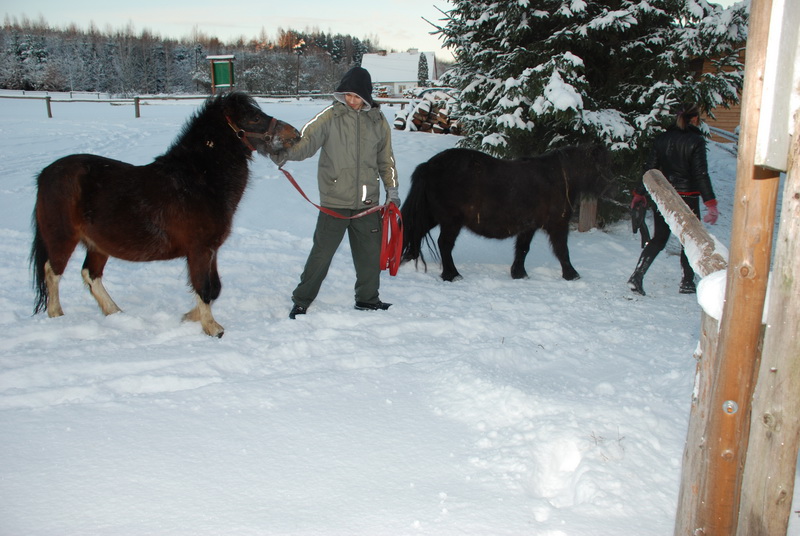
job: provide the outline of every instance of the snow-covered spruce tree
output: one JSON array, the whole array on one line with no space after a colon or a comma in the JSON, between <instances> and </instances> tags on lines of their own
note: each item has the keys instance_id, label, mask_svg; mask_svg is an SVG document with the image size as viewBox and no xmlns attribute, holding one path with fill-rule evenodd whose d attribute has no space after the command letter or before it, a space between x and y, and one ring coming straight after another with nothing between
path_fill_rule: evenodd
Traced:
<instances>
[{"instance_id":1,"label":"snow-covered spruce tree","mask_svg":"<svg viewBox=\"0 0 800 536\"><path fill-rule=\"evenodd\" d=\"M746 40L747 1L725 10L704 0L450 0L454 7L445 13L444 25L437 27L445 45L453 52L458 64L445 75L447 82L462 90L458 113L467 133L462 145L510 158L539 153L567 144L594 141L613 149L628 183L640 177L639 163L651 137L667 123L681 102L694 101L707 111L717 106L737 102L743 72L737 53ZM698 76L699 68L705 58L715 58L716 71Z\"/></svg>"},{"instance_id":2,"label":"snow-covered spruce tree","mask_svg":"<svg viewBox=\"0 0 800 536\"><path fill-rule=\"evenodd\" d=\"M420 53L419 57L418 66L418 85L421 87L429 87L430 83L428 78L429 74L429 69L427 59L425 53Z\"/></svg>"}]
</instances>

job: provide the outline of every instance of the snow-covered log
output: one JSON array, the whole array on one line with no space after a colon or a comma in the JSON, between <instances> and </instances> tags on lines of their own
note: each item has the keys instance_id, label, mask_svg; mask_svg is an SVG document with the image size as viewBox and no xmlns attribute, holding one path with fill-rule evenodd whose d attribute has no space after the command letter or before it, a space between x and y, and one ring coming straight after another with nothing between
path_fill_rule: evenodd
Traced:
<instances>
[{"instance_id":1,"label":"snow-covered log","mask_svg":"<svg viewBox=\"0 0 800 536\"><path fill-rule=\"evenodd\" d=\"M705 228L699 220L677 193L661 172L654 169L645 173L643 182L674 235L679 239L695 272L702 277L727 268L727 249L712 235Z\"/></svg>"}]
</instances>

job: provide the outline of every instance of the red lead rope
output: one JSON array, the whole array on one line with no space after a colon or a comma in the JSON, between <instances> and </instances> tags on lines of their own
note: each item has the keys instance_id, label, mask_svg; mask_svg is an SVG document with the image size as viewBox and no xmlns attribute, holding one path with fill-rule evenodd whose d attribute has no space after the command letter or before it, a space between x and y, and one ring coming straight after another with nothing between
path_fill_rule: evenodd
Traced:
<instances>
[{"instance_id":1,"label":"red lead rope","mask_svg":"<svg viewBox=\"0 0 800 536\"><path fill-rule=\"evenodd\" d=\"M401 213L398 207L393 203L376 206L350 217L344 216L334 211L318 205L311 201L290 173L283 168L279 168L290 182L308 202L327 215L341 219L356 219L378 211L382 211L383 225L380 259L380 270L389 270L391 277L396 275L400 264L403 240L403 233Z\"/></svg>"},{"instance_id":2,"label":"red lead rope","mask_svg":"<svg viewBox=\"0 0 800 536\"><path fill-rule=\"evenodd\" d=\"M383 214L383 226L381 247L380 264L381 270L388 269L391 276L396 276L400 264L403 244L403 230L401 213L398 207L393 203L389 202L385 207Z\"/></svg>"}]
</instances>

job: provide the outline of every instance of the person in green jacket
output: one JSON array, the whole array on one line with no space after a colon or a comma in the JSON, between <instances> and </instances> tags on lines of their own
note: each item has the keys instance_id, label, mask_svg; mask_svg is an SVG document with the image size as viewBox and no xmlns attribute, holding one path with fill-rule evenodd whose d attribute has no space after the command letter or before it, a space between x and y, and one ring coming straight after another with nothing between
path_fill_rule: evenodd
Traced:
<instances>
[{"instance_id":1,"label":"person in green jacket","mask_svg":"<svg viewBox=\"0 0 800 536\"><path fill-rule=\"evenodd\" d=\"M300 141L290 148L271 157L280 168L288 160L305 160L321 150L318 165L318 183L321 206L349 218L380 204L381 181L386 189L387 201L400 206L397 174L391 142L391 130L387 120L372 97L371 76L367 70L357 66L346 72L334 93L334 102L321 111L302 128ZM387 310L391 304L383 302L379 298L382 225L380 213L376 212L354 219L341 219L320 211L313 239L313 244L298 284L292 294L293 305L289 317L305 314L318 293L336 251L347 231L356 273L355 294L355 308L359 310Z\"/></svg>"}]
</instances>

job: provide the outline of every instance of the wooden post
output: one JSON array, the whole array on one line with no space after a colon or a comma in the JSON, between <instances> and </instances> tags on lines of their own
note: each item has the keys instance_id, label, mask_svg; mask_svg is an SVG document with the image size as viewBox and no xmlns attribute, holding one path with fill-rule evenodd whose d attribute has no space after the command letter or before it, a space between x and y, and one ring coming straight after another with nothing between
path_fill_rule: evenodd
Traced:
<instances>
[{"instance_id":1,"label":"wooden post","mask_svg":"<svg viewBox=\"0 0 800 536\"><path fill-rule=\"evenodd\" d=\"M795 133L791 149L789 170L784 191L782 213L770 286L769 308L758 382L754 395L749 449L742 483L741 510L738 525L738 534L750 536L768 536L786 534L791 510L800 437L800 364L800 249L800 147L800 113L795 120Z\"/></svg>"},{"instance_id":2,"label":"wooden post","mask_svg":"<svg viewBox=\"0 0 800 536\"><path fill-rule=\"evenodd\" d=\"M675 536L694 536L694 515L700 491L707 486L706 471L708 461L704 438L705 427L710 414L710 403L712 388L713 371L717 362L717 352L719 325L716 319L702 311L700 344L695 357L697 364L686 445L683 457L681 486L679 493ZM659 211L663 214L672 232L684 246L693 269L702 277L727 269L727 261L716 248L716 242L659 170L650 170L643 176L643 182Z\"/></svg>"},{"instance_id":3,"label":"wooden post","mask_svg":"<svg viewBox=\"0 0 800 536\"><path fill-rule=\"evenodd\" d=\"M703 435L706 443L697 447L706 450L707 464L697 502L691 512L678 512L678 519L685 516L695 520L689 528L692 534L700 536L731 536L737 527L742 471L746 458L749 432L751 400L759 362L762 331L762 317L768 277L778 185L778 172L754 166L766 47L772 0L753 0L751 7L743 97L740 145L738 155L729 264L725 297L709 404L709 414Z\"/></svg>"},{"instance_id":4,"label":"wooden post","mask_svg":"<svg viewBox=\"0 0 800 536\"><path fill-rule=\"evenodd\" d=\"M48 118L52 118L51 103L51 98L49 95L45 97L46 106L48 117Z\"/></svg>"},{"instance_id":5,"label":"wooden post","mask_svg":"<svg viewBox=\"0 0 800 536\"><path fill-rule=\"evenodd\" d=\"M716 324L703 315L701 350L685 452L675 530L675 536L727 536L735 534L738 525L743 469L746 461L750 426L750 408L759 360L762 331L762 316L766 291L779 173L755 166L756 140L759 123L767 40L772 0L752 0L742 107L740 146L738 153L736 190L734 200L729 266L726 275L726 295L716 346Z\"/></svg>"},{"instance_id":6,"label":"wooden post","mask_svg":"<svg viewBox=\"0 0 800 536\"><path fill-rule=\"evenodd\" d=\"M135 98L134 96L135 114L135 118L140 118L140 97L136 96Z\"/></svg>"},{"instance_id":7,"label":"wooden post","mask_svg":"<svg viewBox=\"0 0 800 536\"><path fill-rule=\"evenodd\" d=\"M579 232L586 232L596 227L597 225L597 210L598 202L596 198L583 198L581 201L579 213L579 219L578 228Z\"/></svg>"}]
</instances>

